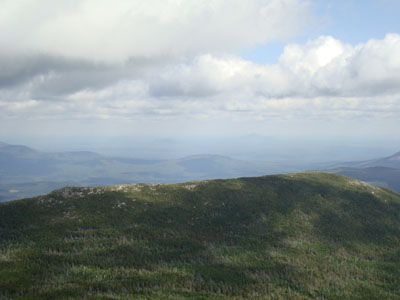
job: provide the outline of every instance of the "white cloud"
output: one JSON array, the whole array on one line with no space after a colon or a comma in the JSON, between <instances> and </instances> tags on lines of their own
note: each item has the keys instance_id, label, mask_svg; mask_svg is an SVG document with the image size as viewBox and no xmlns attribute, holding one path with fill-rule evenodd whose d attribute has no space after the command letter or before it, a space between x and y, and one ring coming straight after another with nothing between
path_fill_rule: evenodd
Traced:
<instances>
[{"instance_id":1,"label":"white cloud","mask_svg":"<svg viewBox=\"0 0 400 300\"><path fill-rule=\"evenodd\" d=\"M316 40L310 41L305 45L292 44L285 47L284 51L279 60L281 65L296 74L307 74L312 75L320 69L326 66L338 57L343 55L350 50L351 46L345 45L332 37L328 36L322 36Z\"/></svg>"},{"instance_id":2,"label":"white cloud","mask_svg":"<svg viewBox=\"0 0 400 300\"><path fill-rule=\"evenodd\" d=\"M208 120L221 118L240 120L257 120L309 118L360 118L365 117L398 118L400 114L400 34L388 34L384 39L367 41L363 44L352 46L330 36L322 36L304 44L288 44L276 64L264 65L246 60L235 54L241 49L295 34L307 21L310 6L306 0L277 0L227 1L219 0L201 1L193 0L103 1L99 0L59 1L0 0L0 118L40 119L135 120L168 119L174 121L181 118Z\"/></svg>"},{"instance_id":3,"label":"white cloud","mask_svg":"<svg viewBox=\"0 0 400 300\"><path fill-rule=\"evenodd\" d=\"M191 55L207 52L229 52L245 47L251 47L258 43L262 43L291 36L306 24L310 15L308 2L303 0L254 0L250 1L232 0L211 0L207 1L187 0L95 0L61 1L42 0L38 1L22 0L2 0L0 4L0 42L3 53L46 53L76 58L93 59L103 61L123 61L131 57L147 57Z\"/></svg>"},{"instance_id":4,"label":"white cloud","mask_svg":"<svg viewBox=\"0 0 400 300\"><path fill-rule=\"evenodd\" d=\"M56 90L47 90L51 98L41 99L37 92L39 87L55 84L54 77L59 77L58 82L62 82L76 73L64 75L62 70L46 76L38 76L21 86L0 90L0 103L3 117L19 115L28 118L109 118L113 119L164 118L191 116L202 119L208 118L241 118L246 116L263 120L270 118L329 118L372 116L386 118L395 118L399 116L400 104L400 35L391 34L380 40L371 40L366 43L355 46L346 45L332 37L321 37L302 45L287 45L276 65L260 65L232 55L217 55L206 54L172 63L145 68L138 72L124 71L124 67L95 69L85 74L108 72L119 75L116 81L104 86L77 87L68 93L60 93ZM84 81L84 75L80 75L76 79Z\"/></svg>"},{"instance_id":5,"label":"white cloud","mask_svg":"<svg viewBox=\"0 0 400 300\"><path fill-rule=\"evenodd\" d=\"M163 69L148 80L150 91L155 90L155 95L175 97L182 96L205 96L217 94L246 94L250 97L262 95L268 98L337 96L342 97L385 95L395 95L400 94L400 34L390 34L381 40L371 40L366 43L354 47L343 43L329 36L323 36L304 45L288 45L279 59L279 63L275 65L259 65L235 56L222 56L202 55L191 61Z\"/></svg>"}]
</instances>

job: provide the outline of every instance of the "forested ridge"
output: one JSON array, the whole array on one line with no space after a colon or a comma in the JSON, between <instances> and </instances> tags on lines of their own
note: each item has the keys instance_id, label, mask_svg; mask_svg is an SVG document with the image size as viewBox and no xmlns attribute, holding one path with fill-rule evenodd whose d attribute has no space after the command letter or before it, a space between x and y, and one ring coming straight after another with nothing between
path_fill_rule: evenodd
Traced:
<instances>
[{"instance_id":1,"label":"forested ridge","mask_svg":"<svg viewBox=\"0 0 400 300\"><path fill-rule=\"evenodd\" d=\"M202 181L168 185L150 184L132 184L106 187L64 188L43 196L0 204L0 299L400 299L400 194L342 176L318 172L307 172L294 174L223 180Z\"/></svg>"}]
</instances>

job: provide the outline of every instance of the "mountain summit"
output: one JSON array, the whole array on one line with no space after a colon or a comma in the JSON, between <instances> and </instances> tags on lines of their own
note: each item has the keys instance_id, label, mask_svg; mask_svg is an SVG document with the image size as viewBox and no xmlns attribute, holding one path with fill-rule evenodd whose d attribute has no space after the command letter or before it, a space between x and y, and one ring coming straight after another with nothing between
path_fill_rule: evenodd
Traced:
<instances>
[{"instance_id":1,"label":"mountain summit","mask_svg":"<svg viewBox=\"0 0 400 300\"><path fill-rule=\"evenodd\" d=\"M399 160L400 162L400 151L398 152L393 155L387 158L390 160Z\"/></svg>"},{"instance_id":2,"label":"mountain summit","mask_svg":"<svg viewBox=\"0 0 400 300\"><path fill-rule=\"evenodd\" d=\"M400 195L347 177L317 172L295 174L224 180L197 181L171 185L149 184L131 184L105 187L63 188L44 196L0 204L0 299L259 299L400 299L400 267Z\"/></svg>"}]
</instances>

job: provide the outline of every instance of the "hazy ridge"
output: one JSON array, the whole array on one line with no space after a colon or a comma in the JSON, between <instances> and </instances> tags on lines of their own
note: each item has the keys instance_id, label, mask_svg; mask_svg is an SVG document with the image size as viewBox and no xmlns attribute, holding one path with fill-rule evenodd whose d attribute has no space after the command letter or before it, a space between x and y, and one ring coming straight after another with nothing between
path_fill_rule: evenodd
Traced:
<instances>
[{"instance_id":1,"label":"hazy ridge","mask_svg":"<svg viewBox=\"0 0 400 300\"><path fill-rule=\"evenodd\" d=\"M36 196L64 186L87 186L119 184L140 182L149 183L174 183L195 180L223 178L233 178L247 176L258 176L268 174L299 171L305 168L302 164L276 162L272 161L249 161L231 158L227 156L207 154L188 156L176 159L141 159L129 157L119 157L105 156L94 152L84 151L62 152L49 153L38 151L29 147L2 143L0 147L0 201L4 201Z\"/></svg>"},{"instance_id":2,"label":"hazy ridge","mask_svg":"<svg viewBox=\"0 0 400 300\"><path fill-rule=\"evenodd\" d=\"M400 191L400 153L388 157L364 161L348 162L337 163L304 161L300 158L293 160L249 160L233 158L228 156L211 154L191 155L175 159L144 158L107 156L88 151L55 152L51 153L39 151L26 146L0 143L0 201L7 201L40 195L65 186L90 186L135 183L175 183L196 180L223 178L231 178L277 174L310 170L326 170L365 181L372 184Z\"/></svg>"}]
</instances>

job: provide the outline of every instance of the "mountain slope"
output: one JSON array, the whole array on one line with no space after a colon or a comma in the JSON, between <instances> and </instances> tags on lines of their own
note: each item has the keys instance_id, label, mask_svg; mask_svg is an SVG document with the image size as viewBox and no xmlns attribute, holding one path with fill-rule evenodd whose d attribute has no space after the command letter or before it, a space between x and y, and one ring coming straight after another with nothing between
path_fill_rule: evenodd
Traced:
<instances>
[{"instance_id":1,"label":"mountain slope","mask_svg":"<svg viewBox=\"0 0 400 300\"><path fill-rule=\"evenodd\" d=\"M364 167L369 167L380 166L387 167L396 168L400 169L400 152L398 152L388 157L383 158L364 163L364 164L360 166Z\"/></svg>"},{"instance_id":2,"label":"mountain slope","mask_svg":"<svg viewBox=\"0 0 400 300\"><path fill-rule=\"evenodd\" d=\"M383 167L393 168L400 169L400 152L399 152L387 157L362 161L346 162L338 163L330 167L334 168L345 167L362 168Z\"/></svg>"},{"instance_id":3,"label":"mountain slope","mask_svg":"<svg viewBox=\"0 0 400 300\"><path fill-rule=\"evenodd\" d=\"M358 179L369 183L378 186L389 188L395 191L400 192L400 169L384 167L357 168L351 168L345 167L340 169L328 170L331 172Z\"/></svg>"},{"instance_id":4,"label":"mountain slope","mask_svg":"<svg viewBox=\"0 0 400 300\"><path fill-rule=\"evenodd\" d=\"M356 180L333 174L311 172L285 175L195 182L170 185L138 184L90 188L65 188L41 197L0 204L0 299L317 299L400 299L400 195Z\"/></svg>"},{"instance_id":5,"label":"mountain slope","mask_svg":"<svg viewBox=\"0 0 400 300\"><path fill-rule=\"evenodd\" d=\"M395 191L400 192L400 152L399 152L387 157L369 160L365 161L347 162L338 163L330 166L330 168L326 171L351 177L360 180L365 181L371 184L392 189Z\"/></svg>"}]
</instances>

